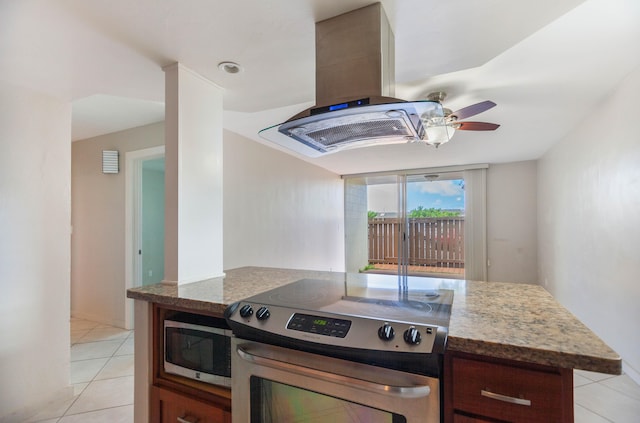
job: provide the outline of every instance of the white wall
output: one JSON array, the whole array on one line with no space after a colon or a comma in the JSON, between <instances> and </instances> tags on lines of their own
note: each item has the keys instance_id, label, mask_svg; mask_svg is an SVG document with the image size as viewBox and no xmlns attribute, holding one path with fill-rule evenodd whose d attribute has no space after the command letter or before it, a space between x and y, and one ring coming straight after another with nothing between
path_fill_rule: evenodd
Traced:
<instances>
[{"instance_id":1,"label":"white wall","mask_svg":"<svg viewBox=\"0 0 640 423\"><path fill-rule=\"evenodd\" d=\"M232 132L224 131L224 268L229 269L248 265L344 271L343 182L339 176L254 142ZM72 219L74 230L72 242L71 303L72 315L124 327L125 293L125 192L124 153L164 144L164 129L163 122L146 126L73 143L72 176ZM116 175L101 174L101 152L104 148L120 150L121 172Z\"/></svg>"},{"instance_id":2,"label":"white wall","mask_svg":"<svg viewBox=\"0 0 640 423\"><path fill-rule=\"evenodd\" d=\"M69 104L47 96L0 82L0 253L0 335L0 421L20 421L48 401L72 396L69 384L70 335L69 330L70 172L71 108Z\"/></svg>"},{"instance_id":3,"label":"white wall","mask_svg":"<svg viewBox=\"0 0 640 423\"><path fill-rule=\"evenodd\" d=\"M230 269L247 265L344 271L344 192L342 179L337 175L228 131L224 131L224 269Z\"/></svg>"},{"instance_id":4,"label":"white wall","mask_svg":"<svg viewBox=\"0 0 640 423\"><path fill-rule=\"evenodd\" d=\"M537 270L537 161L532 161L501 164L491 164L487 172L487 256L490 264L488 268L488 281L507 282L538 283Z\"/></svg>"},{"instance_id":5,"label":"white wall","mask_svg":"<svg viewBox=\"0 0 640 423\"><path fill-rule=\"evenodd\" d=\"M640 128L634 115L638 109L638 94L640 90L640 69L636 69L623 81L612 95L601 102L596 110L561 142L543 156L538 165L539 265L540 278L543 284L556 298L622 356L625 370L640 381L640 332L637 325L640 320L640 170Z\"/></svg>"},{"instance_id":6,"label":"white wall","mask_svg":"<svg viewBox=\"0 0 640 423\"><path fill-rule=\"evenodd\" d=\"M126 179L124 161L125 153L164 144L164 127L163 122L75 142L72 146L72 217L73 233L71 245L71 315L117 326L124 327L125 305L126 296L125 287L125 185ZM120 174L103 174L101 164L102 150L118 150L120 154Z\"/></svg>"}]
</instances>

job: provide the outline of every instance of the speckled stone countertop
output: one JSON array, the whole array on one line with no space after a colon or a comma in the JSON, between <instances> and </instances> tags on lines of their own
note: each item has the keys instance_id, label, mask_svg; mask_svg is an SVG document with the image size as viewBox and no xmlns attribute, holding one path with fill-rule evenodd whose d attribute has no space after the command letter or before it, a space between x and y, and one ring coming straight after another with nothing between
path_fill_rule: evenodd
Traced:
<instances>
[{"instance_id":1,"label":"speckled stone countertop","mask_svg":"<svg viewBox=\"0 0 640 423\"><path fill-rule=\"evenodd\" d=\"M573 368L613 374L621 374L621 357L608 346L572 314L555 300L548 291L539 285L469 281L460 281L459 287L455 291L448 337L448 349L458 351L566 368Z\"/></svg>"},{"instance_id":2,"label":"speckled stone countertop","mask_svg":"<svg viewBox=\"0 0 640 423\"><path fill-rule=\"evenodd\" d=\"M526 284L486 282L443 279L435 281L442 287L455 290L450 322L447 349L500 358L565 368L573 368L612 374L621 374L621 358L589 329L559 303L542 286ZM226 271L226 277L182 285L157 284L128 290L126 294L129 298L201 311L223 313L227 305L253 295L305 278L344 281L345 273L251 267L245 267Z\"/></svg>"},{"instance_id":3,"label":"speckled stone countertop","mask_svg":"<svg viewBox=\"0 0 640 423\"><path fill-rule=\"evenodd\" d=\"M226 277L190 283L182 285L166 284L159 284L129 289L126 297L166 305L171 305L194 310L222 314L227 306L232 303L256 294L306 278L328 280L344 280L345 273L318 271L283 269L256 267L245 267L225 271Z\"/></svg>"}]
</instances>

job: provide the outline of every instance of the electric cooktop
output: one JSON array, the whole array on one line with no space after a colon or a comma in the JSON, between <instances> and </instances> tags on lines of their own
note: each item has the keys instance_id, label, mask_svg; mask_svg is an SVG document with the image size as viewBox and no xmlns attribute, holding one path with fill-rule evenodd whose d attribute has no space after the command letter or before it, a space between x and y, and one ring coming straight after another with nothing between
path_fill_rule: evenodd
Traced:
<instances>
[{"instance_id":1,"label":"electric cooktop","mask_svg":"<svg viewBox=\"0 0 640 423\"><path fill-rule=\"evenodd\" d=\"M380 353L407 354L412 355L442 353L445 347L453 296L452 290L426 286L411 287L412 283L399 283L397 277L386 276L383 284L370 284L361 280L356 282L304 279L245 299L229 306L225 315L236 337L299 349L344 352L349 350L366 351L370 354Z\"/></svg>"}]
</instances>

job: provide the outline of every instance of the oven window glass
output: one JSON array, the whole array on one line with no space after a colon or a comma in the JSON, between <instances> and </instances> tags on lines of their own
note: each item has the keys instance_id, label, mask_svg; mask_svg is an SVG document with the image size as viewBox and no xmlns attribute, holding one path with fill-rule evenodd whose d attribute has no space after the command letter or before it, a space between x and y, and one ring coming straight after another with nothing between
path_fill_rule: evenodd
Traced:
<instances>
[{"instance_id":1,"label":"oven window glass","mask_svg":"<svg viewBox=\"0 0 640 423\"><path fill-rule=\"evenodd\" d=\"M223 335L202 331L180 328L166 327L166 361L185 368L212 374L229 377L230 371L228 364L230 361L230 338Z\"/></svg>"},{"instance_id":2,"label":"oven window glass","mask_svg":"<svg viewBox=\"0 0 640 423\"><path fill-rule=\"evenodd\" d=\"M334 423L406 423L406 419L402 416L385 411L292 386L253 376L251 376L251 423L278 423L282 422L303 423L329 422Z\"/></svg>"}]
</instances>

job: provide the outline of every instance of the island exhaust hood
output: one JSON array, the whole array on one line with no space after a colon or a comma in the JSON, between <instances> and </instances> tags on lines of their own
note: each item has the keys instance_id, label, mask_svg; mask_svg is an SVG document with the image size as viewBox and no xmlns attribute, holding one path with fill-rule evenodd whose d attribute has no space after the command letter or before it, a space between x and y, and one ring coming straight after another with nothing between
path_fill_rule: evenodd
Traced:
<instances>
[{"instance_id":1,"label":"island exhaust hood","mask_svg":"<svg viewBox=\"0 0 640 423\"><path fill-rule=\"evenodd\" d=\"M316 157L343 149L374 145L425 141L436 146L450 138L449 128L445 123L443 108L439 102L430 100L409 102L395 98L395 71L394 36L380 2L316 23L316 105L297 114L285 122L260 131L260 136L284 147L309 157Z\"/></svg>"}]
</instances>

